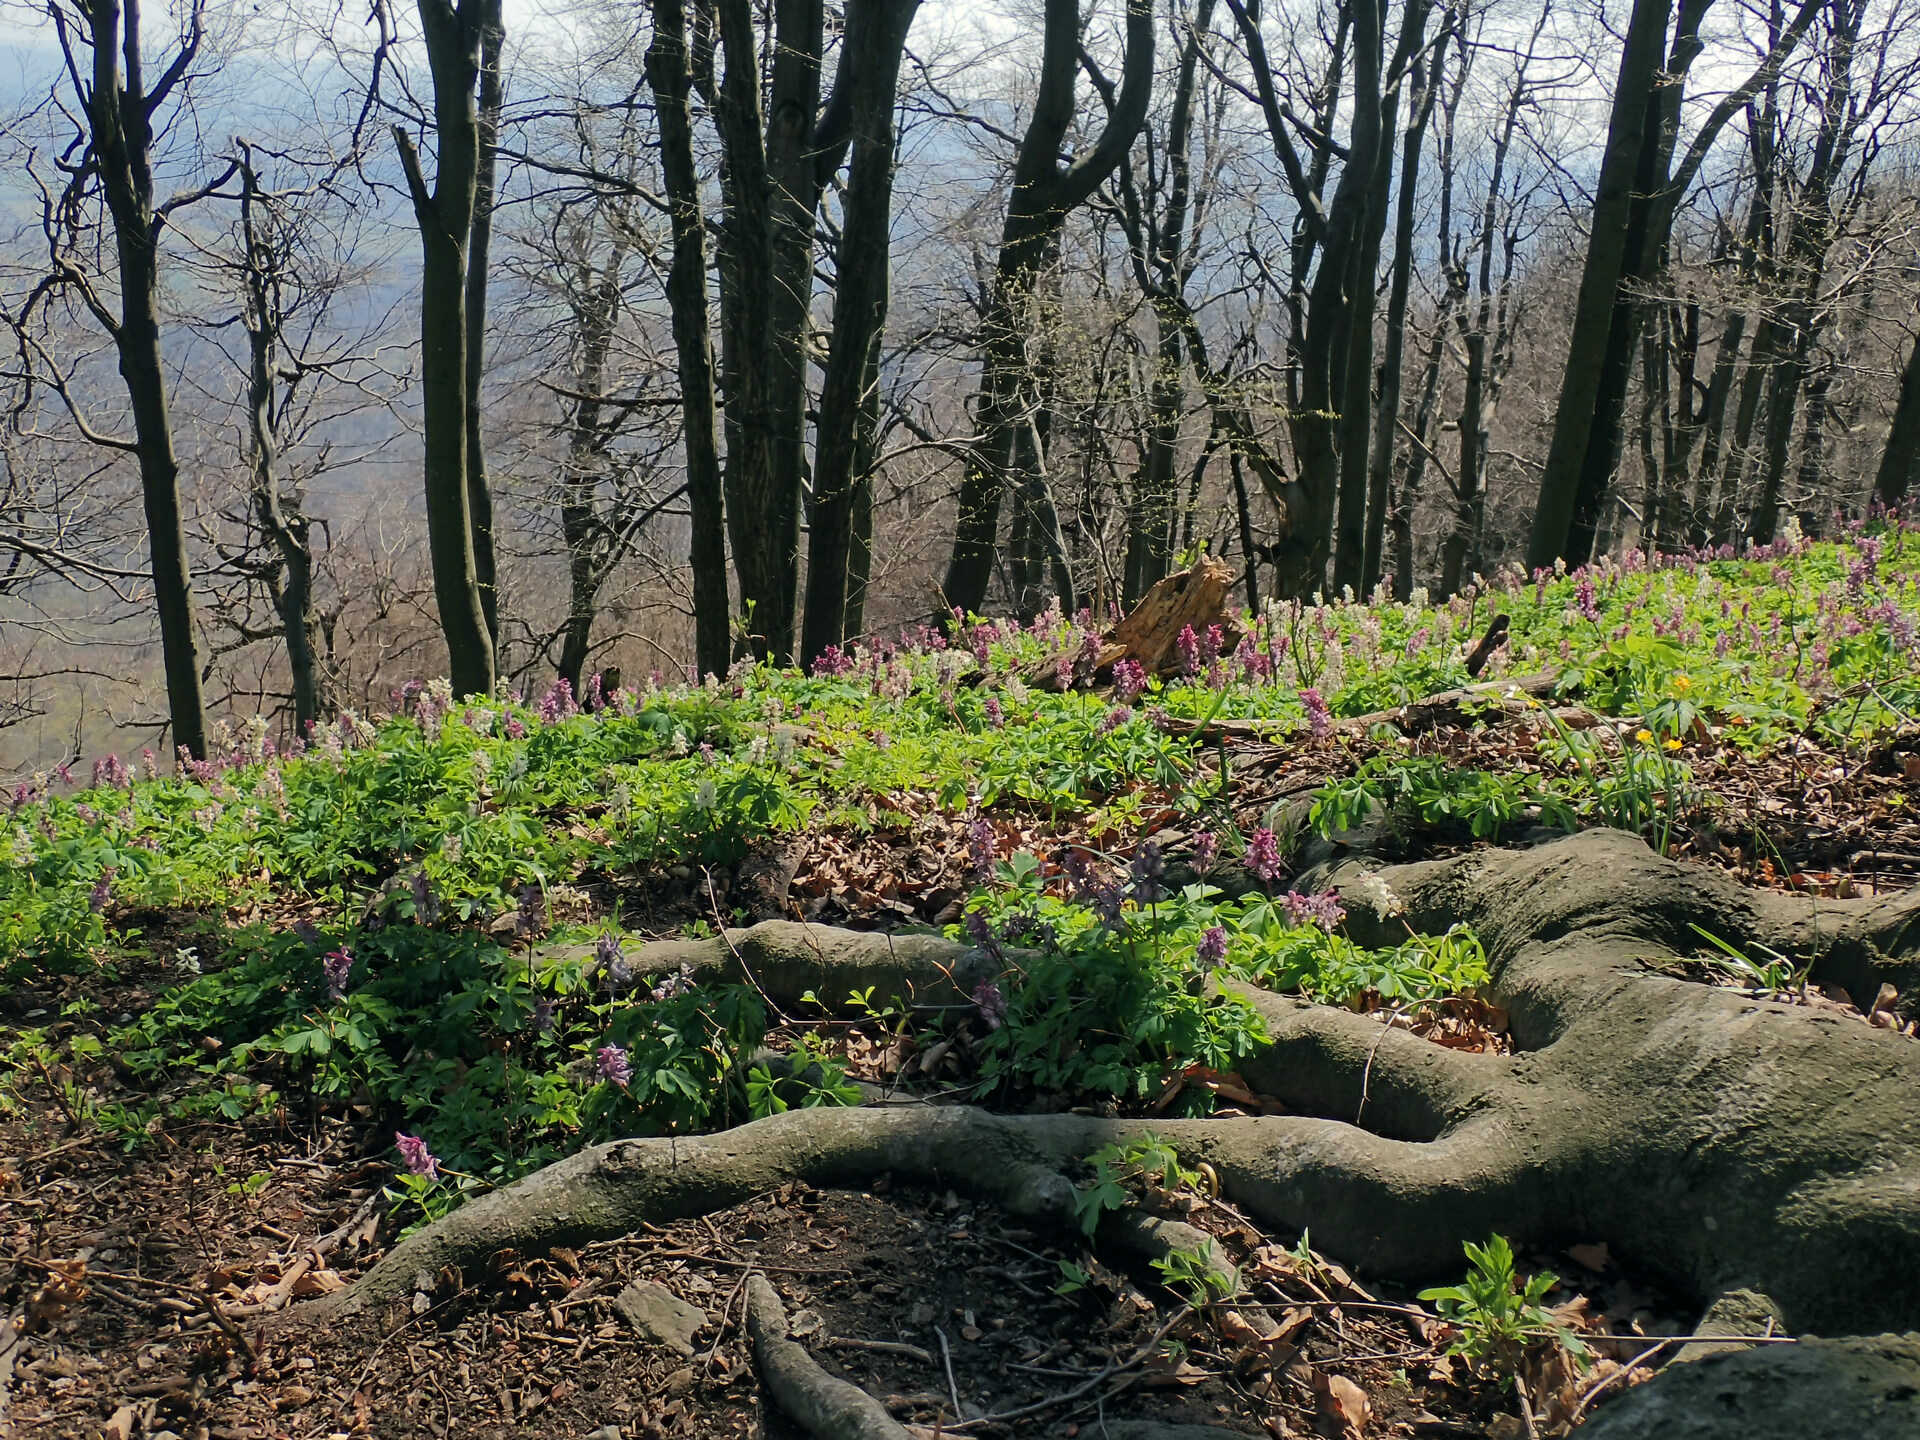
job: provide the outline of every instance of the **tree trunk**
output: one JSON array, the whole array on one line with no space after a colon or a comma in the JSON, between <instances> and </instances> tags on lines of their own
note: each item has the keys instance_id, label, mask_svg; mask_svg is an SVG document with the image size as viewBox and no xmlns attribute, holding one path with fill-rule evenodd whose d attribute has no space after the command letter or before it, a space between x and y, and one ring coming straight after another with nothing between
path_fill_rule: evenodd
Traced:
<instances>
[{"instance_id":1,"label":"tree trunk","mask_svg":"<svg viewBox=\"0 0 1920 1440\"><path fill-rule=\"evenodd\" d=\"M241 213L242 237L247 250L243 273L246 297L243 321L249 340L248 403L248 452L254 510L279 559L279 574L268 578L269 593L281 622L286 647L295 712L295 734L305 740L318 720L331 708L314 638L319 625L313 602L313 563L310 521L282 495L275 421L275 390L284 313L278 301L279 283L273 246L261 232L255 212L260 203L257 177L243 146Z\"/></svg>"},{"instance_id":2,"label":"tree trunk","mask_svg":"<svg viewBox=\"0 0 1920 1440\"><path fill-rule=\"evenodd\" d=\"M1920 477L1920 341L1915 342L1905 364L1898 401L1875 481L1874 498L1881 505L1892 508L1903 504L1915 480Z\"/></svg>"},{"instance_id":3,"label":"tree trunk","mask_svg":"<svg viewBox=\"0 0 1920 1440\"><path fill-rule=\"evenodd\" d=\"M504 95L502 56L504 36L500 4L495 0L480 9L481 43L477 109L478 151L475 169L475 199L465 284L466 326L466 479L476 578L483 614L498 671L503 640L500 628L494 510L485 458L481 395L485 364L486 323L491 241L496 190L496 152Z\"/></svg>"},{"instance_id":4,"label":"tree trunk","mask_svg":"<svg viewBox=\"0 0 1920 1440\"><path fill-rule=\"evenodd\" d=\"M1074 0L1047 0L1039 86L1016 160L990 300L981 327L982 382L972 415L977 441L962 480L955 542L942 588L944 605L963 612L977 612L984 604L992 571L1001 497L1010 480L1020 488L1049 551L1061 600L1071 610L1076 599L1057 510L1049 487L1037 424L1038 388L1026 351L1037 325L1033 290L1071 211L1084 202L1124 158L1146 117L1155 37L1151 0L1127 0L1124 75L1120 91L1098 141L1064 169L1059 158L1074 112L1075 77L1080 63L1080 12Z\"/></svg>"},{"instance_id":5,"label":"tree trunk","mask_svg":"<svg viewBox=\"0 0 1920 1440\"><path fill-rule=\"evenodd\" d=\"M668 204L673 248L666 289L681 385L683 434L690 515L696 670L699 675L724 675L729 663L729 612L722 471L719 456L713 354L708 317L706 228L692 144L691 77L684 0L653 0L653 36L646 55L646 74L654 95L661 136L661 168Z\"/></svg>"},{"instance_id":6,"label":"tree trunk","mask_svg":"<svg viewBox=\"0 0 1920 1440\"><path fill-rule=\"evenodd\" d=\"M403 128L395 131L422 241L421 357L424 476L430 552L441 625L448 649L451 682L457 695L491 694L495 681L493 640L481 598L468 477L468 420L466 271L476 205L481 132L474 87L479 77L483 25L498 22L498 1L456 9L446 0L418 0L433 85L437 169L433 189L428 189L415 148Z\"/></svg>"},{"instance_id":7,"label":"tree trunk","mask_svg":"<svg viewBox=\"0 0 1920 1440\"><path fill-rule=\"evenodd\" d=\"M860 0L848 9L843 42L848 54L852 147L839 246L830 349L819 404L815 478L801 659L810 660L847 640L857 496L869 479L861 470L862 439L879 382L879 357L888 304L888 258L895 145L893 115L901 57L918 0Z\"/></svg>"},{"instance_id":8,"label":"tree trunk","mask_svg":"<svg viewBox=\"0 0 1920 1440\"><path fill-rule=\"evenodd\" d=\"M93 147L113 225L120 295L120 318L112 333L137 439L143 506L174 743L198 759L206 756L205 717L192 585L179 493L178 470L158 325L158 241L162 222L154 212L152 158L154 98L146 94L141 67L140 13L137 0L128 0L124 11L112 0L95 0L87 12L92 26L93 74L89 119ZM129 68L123 78L119 62L123 52Z\"/></svg>"},{"instance_id":9,"label":"tree trunk","mask_svg":"<svg viewBox=\"0 0 1920 1440\"><path fill-rule=\"evenodd\" d=\"M1442 76L1448 36L1446 28L1435 42L1428 70L1415 63L1410 74L1414 88L1404 140L1395 219L1395 246L1385 327L1385 344L1370 453L1362 590L1370 594L1380 581L1391 476L1402 387L1406 321L1414 247L1414 226L1419 172L1426 131Z\"/></svg>"}]
</instances>

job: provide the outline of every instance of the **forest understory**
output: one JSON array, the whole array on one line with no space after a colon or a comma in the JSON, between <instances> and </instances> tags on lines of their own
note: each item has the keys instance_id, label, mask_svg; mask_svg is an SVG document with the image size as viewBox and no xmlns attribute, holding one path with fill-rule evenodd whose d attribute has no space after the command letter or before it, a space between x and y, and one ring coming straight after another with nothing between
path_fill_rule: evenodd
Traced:
<instances>
[{"instance_id":1,"label":"forest understory","mask_svg":"<svg viewBox=\"0 0 1920 1440\"><path fill-rule=\"evenodd\" d=\"M1797 592L1762 563L1569 577L1439 609L1331 607L1251 626L1240 650L1190 624L1160 670L1071 626L849 659L850 675L757 671L718 689L462 708L429 688L379 724L344 724L302 757L235 754L201 772L19 797L9 916L2 1109L6 1423L31 1436L686 1435L1544 1436L1685 1434L1657 1409L1703 1374L1720 1401L1686 1401L1703 1434L1771 1434L1910 1433L1912 1341L1791 1342L1920 1330L1920 1150L1909 1117L1920 1082L1920 747L1911 674L1883 621L1798 663L1764 640L1765 608L1817 601L1829 634L1911 599L1910 536L1799 557ZM1696 637L1724 599L1764 643L1715 655ZM1465 660L1497 609L1503 641L1476 679Z\"/></svg>"}]
</instances>

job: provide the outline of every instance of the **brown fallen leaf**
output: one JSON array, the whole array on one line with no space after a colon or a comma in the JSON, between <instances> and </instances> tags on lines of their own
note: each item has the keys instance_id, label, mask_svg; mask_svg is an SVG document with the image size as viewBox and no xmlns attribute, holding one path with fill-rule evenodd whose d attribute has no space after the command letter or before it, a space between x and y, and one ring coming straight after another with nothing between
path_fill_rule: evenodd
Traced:
<instances>
[{"instance_id":1,"label":"brown fallen leaf","mask_svg":"<svg viewBox=\"0 0 1920 1440\"><path fill-rule=\"evenodd\" d=\"M130 1440L136 1428L137 1414L135 1407L130 1405L123 1405L116 1410L103 1427L103 1440Z\"/></svg>"},{"instance_id":2,"label":"brown fallen leaf","mask_svg":"<svg viewBox=\"0 0 1920 1440\"><path fill-rule=\"evenodd\" d=\"M1345 1377L1316 1370L1313 1381L1316 1405L1315 1430L1325 1440L1361 1440L1371 1416L1371 1405L1366 1393L1358 1384Z\"/></svg>"},{"instance_id":3,"label":"brown fallen leaf","mask_svg":"<svg viewBox=\"0 0 1920 1440\"><path fill-rule=\"evenodd\" d=\"M1575 1244L1567 1247L1566 1254L1577 1263L1590 1270L1597 1272L1605 1271L1610 1263L1610 1250L1605 1242Z\"/></svg>"}]
</instances>

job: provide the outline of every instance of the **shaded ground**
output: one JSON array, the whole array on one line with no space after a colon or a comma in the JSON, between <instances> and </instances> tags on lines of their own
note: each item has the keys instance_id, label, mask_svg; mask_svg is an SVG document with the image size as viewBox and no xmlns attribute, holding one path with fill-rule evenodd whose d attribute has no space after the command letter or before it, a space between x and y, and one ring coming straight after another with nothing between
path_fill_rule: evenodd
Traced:
<instances>
[{"instance_id":1,"label":"shaded ground","mask_svg":"<svg viewBox=\"0 0 1920 1440\"><path fill-rule=\"evenodd\" d=\"M952 1194L820 1192L795 1186L713 1216L549 1256L496 1255L482 1274L441 1274L413 1309L316 1332L278 1328L253 1315L218 1328L199 1297L211 1292L234 1314L269 1293L304 1247L282 1240L381 1216L358 1202L374 1167L281 1163L257 1197L233 1197L208 1181L262 1157L209 1138L207 1147L121 1164L92 1146L44 1159L11 1183L6 1249L38 1282L41 1322L14 1364L12 1434L40 1437L203 1435L215 1440L336 1435L762 1436L783 1440L798 1433L765 1409L743 1335L742 1278L756 1266L775 1278L798 1336L829 1369L878 1396L902 1422L986 1435L1067 1436L1103 1416L1215 1424L1250 1435L1314 1434L1317 1374L1352 1381L1369 1399L1373 1434L1476 1435L1512 1413L1512 1400L1443 1356L1447 1332L1400 1297L1358 1288L1339 1268L1271 1245L1223 1205L1204 1205L1188 1217L1220 1235L1248 1282L1230 1317L1199 1318L1145 1271L1118 1271L1088 1254L1073 1235L1035 1234ZM1615 1328L1630 1338L1598 1348L1625 1362L1683 1323L1616 1275L1609 1279L1558 1256L1559 1267L1585 1276L1592 1302L1557 1293L1577 1329ZM630 1281L657 1283L703 1313L691 1356L637 1335L616 1302ZM293 1294L333 1289L382 1252L374 1223L361 1224ZM1076 1294L1058 1295L1062 1259L1085 1266L1093 1279ZM1571 1378L1570 1404L1618 1367ZM84 1234L70 1225L83 1200L98 1224Z\"/></svg>"},{"instance_id":2,"label":"shaded ground","mask_svg":"<svg viewBox=\"0 0 1920 1440\"><path fill-rule=\"evenodd\" d=\"M1466 1378L1431 1325L1299 1267L1220 1206L1198 1217L1254 1264L1253 1299L1289 1337L1251 1358L1218 1327L1181 1322L1179 1303L1152 1279L1091 1265L1096 1283L1073 1298L1053 1294L1073 1238L1027 1234L945 1196L790 1192L697 1222L552 1258L503 1257L487 1274L441 1277L428 1311L403 1325L295 1338L255 1335L268 1307L344 1285L392 1241L380 1189L391 1177L390 1137L371 1113L328 1119L282 1113L139 1134L78 1131L62 1095L77 1078L113 1101L137 1098L104 1071L79 1078L57 1070L15 1077L11 1110L0 1111L0 1304L33 1314L37 1331L13 1353L8 1424L28 1436L274 1436L459 1434L788 1435L761 1407L741 1333L738 1281L750 1263L771 1268L814 1354L921 1425L1044 1407L974 1433L1064 1436L1107 1413L1226 1424L1253 1434L1314 1433L1316 1373L1353 1379L1374 1405L1373 1434L1521 1434L1501 1395ZM1675 853L1724 867L1749 884L1848 895L1905 887L1920 873L1920 766L1902 742L1853 757L1813 749L1756 763L1728 745L1702 743L1693 755L1698 783L1720 799L1691 809L1676 830ZM834 830L762 855L741 871L588 878L595 903L661 932L737 910L876 924L949 918L967 883L963 820L906 796L907 821L870 834ZM97 1030L138 1012L173 978L173 951L206 939L190 916L118 916L146 933L118 976L5 997L0 1025L49 1024L75 998L100 1008L72 1023ZM1329 751L1238 742L1229 752L1235 810L1250 824L1383 748L1363 738ZM636 1277L661 1283L709 1315L692 1359L636 1342L612 1301ZM1144 805L1138 833L1100 835L1041 814L994 814L1003 852L1074 841L1116 848L1192 827L1170 809ZM1663 1314L1590 1251L1583 1286L1609 1324L1645 1337L1682 1333L1691 1321ZM1534 765L1524 724L1435 734L1414 748L1492 771ZM1458 834L1408 836L1408 856L1441 855L1474 842ZM1185 1370L1148 1343L1163 1330L1185 1349ZM915 1347L924 1354L825 1345L827 1337ZM1623 1363L1652 1347L1632 1340L1612 1349ZM1581 1274L1561 1255L1531 1262ZM938 1332L944 1330L954 1374L949 1387Z\"/></svg>"}]
</instances>

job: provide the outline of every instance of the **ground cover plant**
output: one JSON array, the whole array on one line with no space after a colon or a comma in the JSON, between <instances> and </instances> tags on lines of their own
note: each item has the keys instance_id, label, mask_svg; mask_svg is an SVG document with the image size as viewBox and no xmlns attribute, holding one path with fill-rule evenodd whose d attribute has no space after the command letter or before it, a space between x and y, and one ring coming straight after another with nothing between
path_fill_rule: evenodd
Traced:
<instances>
[{"instance_id":1,"label":"ground cover plant","mask_svg":"<svg viewBox=\"0 0 1920 1440\"><path fill-rule=\"evenodd\" d=\"M1092 617L965 622L822 658L805 673L749 665L702 684L457 700L441 681L407 689L384 716L343 715L284 747L260 724L222 737L219 761L104 758L20 783L0 820L0 1109L7 1179L34 1217L6 1241L25 1261L8 1297L34 1356L91 1323L80 1294L124 1291L62 1173L185 1164L202 1203L270 1225L292 1251L162 1263L159 1355L196 1343L195 1414L241 1413L259 1357L239 1322L333 1290L342 1314L552 1288L539 1277L416 1290L416 1276L479 1274L500 1245L532 1257L681 1217L651 1189L652 1144L711 1169L698 1208L721 1211L781 1184L838 1187L861 1175L964 1191L982 1152L1007 1162L967 1198L1041 1230L1074 1214L1048 1175L1123 1195L1092 1251L1046 1250L1055 1282L1143 1294L1101 1267L1115 1245L1147 1256L1144 1278L1190 1313L1143 1349L1209 1354L1240 1423L1301 1406L1346 1414L1333 1351L1303 1343L1295 1369L1229 1269L1285 1273L1294 1302L1363 1305L1307 1248L1284 1265L1268 1251L1297 1232L1392 1275L1451 1275L1416 1325L1417 1404L1481 1416L1537 1406L1550 1429L1583 1419L1588 1385L1620 1386L1658 1330L1555 1306L1513 1256L1599 1240L1696 1309L1740 1289L1762 1292L1781 1325L1914 1324L1914 1296L1862 1272L1861 1226L1898 1254L1920 1231L1898 1188L1916 1160L1881 1121L1912 1098L1916 920L1902 892L1920 866L1920 539L1887 525L1837 541L1478 583L1443 605L1331 600L1185 631L1170 673L1106 662ZM1774 1118L1761 1141L1667 1153L1733 1087ZM32 1392L47 1433L113 1398L104 1379ZM1628 1184L1596 1199L1578 1182L1613 1172L1688 1177L1681 1210ZM1745 1045L1793 1058L1762 1096L1729 1056ZM1800 1120L1839 1074L1859 1101L1847 1120ZM1679 1038L1655 1060L1622 1058L1621 1035L1652 1024ZM296 1200L279 1161L299 1150L316 1170ZM1476 679L1467 654L1503 624L1505 640ZM341 1208L324 1253L295 1241ZM285 1195L297 1224L264 1221L263 1196ZM760 1160L711 1147L750 1133Z\"/></svg>"}]
</instances>

